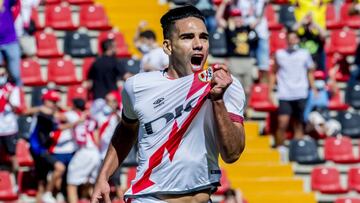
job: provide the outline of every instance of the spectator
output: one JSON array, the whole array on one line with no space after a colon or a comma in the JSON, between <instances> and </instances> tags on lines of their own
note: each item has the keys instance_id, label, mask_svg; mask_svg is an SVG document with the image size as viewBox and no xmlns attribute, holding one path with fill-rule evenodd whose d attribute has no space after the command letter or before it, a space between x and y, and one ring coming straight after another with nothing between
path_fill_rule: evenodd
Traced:
<instances>
[{"instance_id":1,"label":"spectator","mask_svg":"<svg viewBox=\"0 0 360 203\"><path fill-rule=\"evenodd\" d=\"M31 17L32 9L37 7L39 5L40 1L41 0L21 0L20 11L19 15L15 18L15 28L18 39L20 44L21 50L23 55L28 56L34 56L36 53L36 42L34 36L32 36L35 32L36 30L34 21L31 20Z\"/></svg>"},{"instance_id":2,"label":"spectator","mask_svg":"<svg viewBox=\"0 0 360 203\"><path fill-rule=\"evenodd\" d=\"M349 9L349 14L352 15L359 15L360 13L360 1L358 0L353 0L351 7Z\"/></svg>"},{"instance_id":3,"label":"spectator","mask_svg":"<svg viewBox=\"0 0 360 203\"><path fill-rule=\"evenodd\" d=\"M359 82L360 72L360 42L357 47L357 49L355 55L354 66L355 66L354 70L350 72L350 78L347 84L347 92L351 91L351 88L355 85L358 80ZM346 103L350 103L349 93L348 95L347 93L345 99ZM337 71L335 73L340 69L339 65L337 65L335 70L333 71ZM339 58L344 58L344 56L342 57L336 57ZM333 56L339 56L339 54L335 55ZM342 59L345 60L347 59Z\"/></svg>"},{"instance_id":4,"label":"spectator","mask_svg":"<svg viewBox=\"0 0 360 203\"><path fill-rule=\"evenodd\" d=\"M4 67L0 67L0 147L4 149L10 155L12 164L12 169L14 172L17 171L18 165L17 160L15 154L17 138L18 131L17 114L21 110L20 91L19 87L14 86L12 83L8 82L8 75L6 70Z\"/></svg>"},{"instance_id":5,"label":"spectator","mask_svg":"<svg viewBox=\"0 0 360 203\"><path fill-rule=\"evenodd\" d=\"M269 0L232 0L237 1L237 5L241 12L245 22L248 25L257 32L259 38L258 45L252 51L252 55L256 57L257 63L259 70L259 76L260 80L264 81L268 81L269 61L269 36L268 25L267 20L264 14L265 7L268 1Z\"/></svg>"},{"instance_id":6,"label":"spectator","mask_svg":"<svg viewBox=\"0 0 360 203\"><path fill-rule=\"evenodd\" d=\"M275 136L275 145L282 155L283 161L288 151L284 145L285 135L287 129L291 118L293 119L293 126L295 138L299 139L303 137L303 118L306 99L308 95L309 84L315 95L317 95L317 90L314 85L313 72L314 64L310 54L307 50L299 47L299 38L294 31L288 31L287 38L288 48L278 50L275 55L275 63L273 72L271 75L269 88L271 96L275 81L277 81L278 97L279 101L278 118L278 125Z\"/></svg>"},{"instance_id":7,"label":"spectator","mask_svg":"<svg viewBox=\"0 0 360 203\"><path fill-rule=\"evenodd\" d=\"M0 7L0 23L1 27L0 32L0 65L4 63L4 58L6 62L11 76L17 86L22 85L20 74L20 63L21 53L14 26L14 18L11 10L13 6L17 3L16 0L2 0Z\"/></svg>"},{"instance_id":8,"label":"spectator","mask_svg":"<svg viewBox=\"0 0 360 203\"><path fill-rule=\"evenodd\" d=\"M296 30L299 36L301 41L300 45L301 47L306 49L311 53L312 57L316 64L316 68L319 70L325 71L326 67L325 66L325 56L326 58L324 47L326 36L326 31L317 24L313 19L312 13L308 13L302 20L297 22L293 27L293 30Z\"/></svg>"},{"instance_id":9,"label":"spectator","mask_svg":"<svg viewBox=\"0 0 360 203\"><path fill-rule=\"evenodd\" d=\"M306 124L307 122L306 131L311 135L316 138L323 138L327 136L334 136L338 134L341 130L341 126L339 122L333 119L329 115L329 111L328 107L330 98L337 90L337 88L331 77L326 83L325 79L326 79L325 73L321 71L317 71L315 75L315 79L316 79L314 83L317 90L317 95L315 96L313 91L309 92L309 96L305 107L304 114L304 120Z\"/></svg>"},{"instance_id":10,"label":"spectator","mask_svg":"<svg viewBox=\"0 0 360 203\"><path fill-rule=\"evenodd\" d=\"M121 66L116 57L116 47L115 42L111 39L107 39L102 42L102 48L104 51L103 55L96 59L92 65L89 71L88 76L88 84L91 91L92 96L94 100L100 99L104 99L106 94L110 92L118 89L117 82L121 80L125 80L131 75Z\"/></svg>"},{"instance_id":11,"label":"spectator","mask_svg":"<svg viewBox=\"0 0 360 203\"><path fill-rule=\"evenodd\" d=\"M112 136L118 123L119 123L121 118L120 99L121 97L119 91L114 91L106 94L106 104L99 113L94 116L99 126L100 147L100 151L101 159L104 160L107 151L112 138ZM120 179L120 167L111 178L110 181L115 185L116 189L117 198L122 199L123 197L123 193L121 188Z\"/></svg>"},{"instance_id":12,"label":"spectator","mask_svg":"<svg viewBox=\"0 0 360 203\"><path fill-rule=\"evenodd\" d=\"M313 17L313 21L323 29L326 29L326 6L325 1L329 1L327 0L290 0L291 3L295 5L295 9L294 14L297 21L300 22L306 16L310 15Z\"/></svg>"},{"instance_id":13,"label":"spectator","mask_svg":"<svg viewBox=\"0 0 360 203\"><path fill-rule=\"evenodd\" d=\"M57 110L57 103L60 99L60 95L54 90L50 90L42 95L43 105L31 109L27 112L36 114L35 124L30 136L30 150L34 160L35 164L35 168L39 185L37 197L39 202L41 198L41 201L49 203L57 202L52 193L55 187L55 183L61 182L61 178L64 173L65 169L65 165L49 154L49 149L53 142L50 133L58 128L55 121L54 115ZM50 179L49 183L47 183L47 176L49 171L53 171L52 176ZM41 193L45 190L44 194Z\"/></svg>"},{"instance_id":14,"label":"spectator","mask_svg":"<svg viewBox=\"0 0 360 203\"><path fill-rule=\"evenodd\" d=\"M205 24L207 28L207 30L211 33L215 32L215 31L217 27L215 16L216 11L215 11L214 7L213 2L212 0L190 0L190 4L194 6L202 12L205 17Z\"/></svg>"},{"instance_id":15,"label":"spectator","mask_svg":"<svg viewBox=\"0 0 360 203\"><path fill-rule=\"evenodd\" d=\"M136 33L134 37L134 41L135 45L143 55L140 66L140 72L147 72L151 71L162 70L168 66L169 62L168 56L165 53L162 48L163 47L159 47L156 41L156 37L155 33L151 30L148 30L142 31L145 26L146 26L147 22L143 21L141 21L136 31Z\"/></svg>"},{"instance_id":16,"label":"spectator","mask_svg":"<svg viewBox=\"0 0 360 203\"><path fill-rule=\"evenodd\" d=\"M87 117L83 123L81 123L74 128L74 135L77 142L80 148L75 154L70 162L68 167L67 180L68 185L67 188L67 195L69 203L77 203L79 198L78 197L78 186L83 185L93 185L97 176L98 169L100 166L100 155L98 147L98 137L96 129L97 125L96 121L88 117ZM73 99L74 108L74 112L80 116L78 117L86 116L85 107L85 101L81 99ZM88 197L90 197L89 190L90 188L86 188L86 193Z\"/></svg>"},{"instance_id":17,"label":"spectator","mask_svg":"<svg viewBox=\"0 0 360 203\"><path fill-rule=\"evenodd\" d=\"M223 1L219 7L217 11L216 16L217 21L220 28L225 29L227 40L227 52L229 67L233 75L241 81L243 86L246 93L249 94L252 81L252 73L254 67L254 63L253 58L250 57L250 50L256 48L258 42L258 38L256 33L249 25L245 25L242 18L240 10L236 8L231 8L231 4L227 1ZM229 19L225 20L225 13L227 11L228 18Z\"/></svg>"}]
</instances>

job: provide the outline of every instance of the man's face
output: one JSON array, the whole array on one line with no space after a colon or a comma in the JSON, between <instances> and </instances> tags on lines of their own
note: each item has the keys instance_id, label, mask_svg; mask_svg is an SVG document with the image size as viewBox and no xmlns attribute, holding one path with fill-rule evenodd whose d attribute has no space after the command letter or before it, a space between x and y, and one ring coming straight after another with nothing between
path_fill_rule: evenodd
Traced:
<instances>
[{"instance_id":1,"label":"man's face","mask_svg":"<svg viewBox=\"0 0 360 203\"><path fill-rule=\"evenodd\" d=\"M110 94L108 94L105 99L106 100L106 104L114 111L116 111L118 107L118 102L114 95Z\"/></svg>"},{"instance_id":2,"label":"man's face","mask_svg":"<svg viewBox=\"0 0 360 203\"><path fill-rule=\"evenodd\" d=\"M179 67L177 66L184 67L189 72L192 70L198 69L203 67L206 61L208 54L209 44L208 37L208 33L205 25L202 20L194 17L190 17L175 21L174 28L171 33L170 42L171 46L170 57L175 68Z\"/></svg>"},{"instance_id":3,"label":"man's face","mask_svg":"<svg viewBox=\"0 0 360 203\"><path fill-rule=\"evenodd\" d=\"M291 47L298 44L299 42L299 38L296 33L292 33L288 34L287 38L288 42L288 46Z\"/></svg>"}]
</instances>

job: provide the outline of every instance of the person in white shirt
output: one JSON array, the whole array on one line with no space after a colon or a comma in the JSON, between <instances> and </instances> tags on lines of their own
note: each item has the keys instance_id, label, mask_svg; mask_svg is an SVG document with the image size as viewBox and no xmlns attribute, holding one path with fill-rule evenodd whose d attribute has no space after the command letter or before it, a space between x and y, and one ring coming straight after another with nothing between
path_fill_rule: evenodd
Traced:
<instances>
[{"instance_id":1,"label":"person in white shirt","mask_svg":"<svg viewBox=\"0 0 360 203\"><path fill-rule=\"evenodd\" d=\"M140 65L140 72L147 72L151 71L162 70L168 66L169 62L168 56L165 53L162 48L158 45L156 41L156 37L155 33L151 30L143 30L143 29L146 25L146 21L142 21L139 25L135 35L134 40L135 45L143 55Z\"/></svg>"},{"instance_id":2,"label":"person in white shirt","mask_svg":"<svg viewBox=\"0 0 360 203\"><path fill-rule=\"evenodd\" d=\"M102 167L98 176L91 202L96 203L102 200L110 203L108 179L125 158L134 144L139 145L138 158L139 162L135 179L131 182L131 186L125 194L126 202L165 202L188 203L211 202L210 196L216 189L219 184L221 173L218 163L219 154L225 162L232 163L238 160L245 147L245 134L243 124L243 114L245 102L245 94L240 82L232 76L226 66L218 64L213 67L204 68L209 50L209 36L202 13L193 6L185 6L170 10L161 19L164 37L163 48L170 61L169 67L163 71L156 71L148 73L140 73L130 78L125 82L122 94L123 109L121 121L118 125L113 136Z\"/></svg>"},{"instance_id":3,"label":"person in white shirt","mask_svg":"<svg viewBox=\"0 0 360 203\"><path fill-rule=\"evenodd\" d=\"M309 89L310 87L316 96L317 94L317 90L314 83L313 70L314 72L314 63L310 54L307 50L299 47L299 43L300 41L298 35L293 31L288 31L287 38L288 48L278 50L275 55L275 63L272 74L270 76L269 94L271 95L276 81L277 83L277 96L279 100L278 119L278 125L275 136L275 145L285 157L286 149L284 146L285 136L286 131L290 122L291 117L293 121L294 136L299 139L304 136L303 128L305 103L309 93Z\"/></svg>"},{"instance_id":4,"label":"person in white shirt","mask_svg":"<svg viewBox=\"0 0 360 203\"><path fill-rule=\"evenodd\" d=\"M8 81L8 73L4 67L0 67L0 148L3 148L10 156L12 164L12 170L16 171L18 167L17 160L15 155L17 138L18 131L17 114L21 110L20 89L16 86L9 82Z\"/></svg>"}]
</instances>

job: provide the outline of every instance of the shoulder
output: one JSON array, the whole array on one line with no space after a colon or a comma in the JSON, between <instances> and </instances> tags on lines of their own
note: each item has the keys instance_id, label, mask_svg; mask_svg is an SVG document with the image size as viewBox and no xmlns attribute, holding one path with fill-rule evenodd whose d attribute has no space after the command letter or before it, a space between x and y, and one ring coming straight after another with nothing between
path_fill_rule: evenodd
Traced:
<instances>
[{"instance_id":1,"label":"shoulder","mask_svg":"<svg viewBox=\"0 0 360 203\"><path fill-rule=\"evenodd\" d=\"M228 88L225 93L226 95L224 96L230 95L228 96L233 96L235 95L240 97L238 98L245 99L245 93L243 88L239 80L232 75L231 78L232 76L233 81L232 83Z\"/></svg>"}]
</instances>

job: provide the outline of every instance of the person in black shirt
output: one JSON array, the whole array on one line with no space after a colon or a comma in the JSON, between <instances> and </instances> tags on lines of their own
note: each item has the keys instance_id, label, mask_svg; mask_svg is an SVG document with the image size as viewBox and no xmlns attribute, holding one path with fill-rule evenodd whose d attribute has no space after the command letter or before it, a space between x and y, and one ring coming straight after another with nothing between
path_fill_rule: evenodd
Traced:
<instances>
[{"instance_id":1,"label":"person in black shirt","mask_svg":"<svg viewBox=\"0 0 360 203\"><path fill-rule=\"evenodd\" d=\"M301 40L300 45L301 47L306 49L310 52L313 59L316 64L316 68L319 70L326 71L325 68L325 53L324 46L326 37L326 33L324 29L322 29L319 25L314 22L313 17L311 13L310 13L304 17L301 21L296 23L293 28L297 33Z\"/></svg>"},{"instance_id":2,"label":"person in black shirt","mask_svg":"<svg viewBox=\"0 0 360 203\"><path fill-rule=\"evenodd\" d=\"M255 67L255 59L251 57L251 50L256 49L258 40L258 36L256 32L247 25L245 25L244 21L241 15L241 12L232 1L223 1L217 10L216 16L217 22L220 29L224 29L226 35L227 41L227 58L226 60L233 75L238 78L241 82L244 88L246 94L250 94L250 88L253 82L252 77L252 73Z\"/></svg>"},{"instance_id":3,"label":"person in black shirt","mask_svg":"<svg viewBox=\"0 0 360 203\"><path fill-rule=\"evenodd\" d=\"M88 82L91 94L94 100L99 99L104 99L106 95L110 92L118 89L117 84L118 80L125 80L132 75L126 71L124 67L121 66L116 57L116 45L114 40L110 39L107 39L102 42L102 49L104 50L104 54L96 59L92 65L89 71L88 78Z\"/></svg>"}]
</instances>

